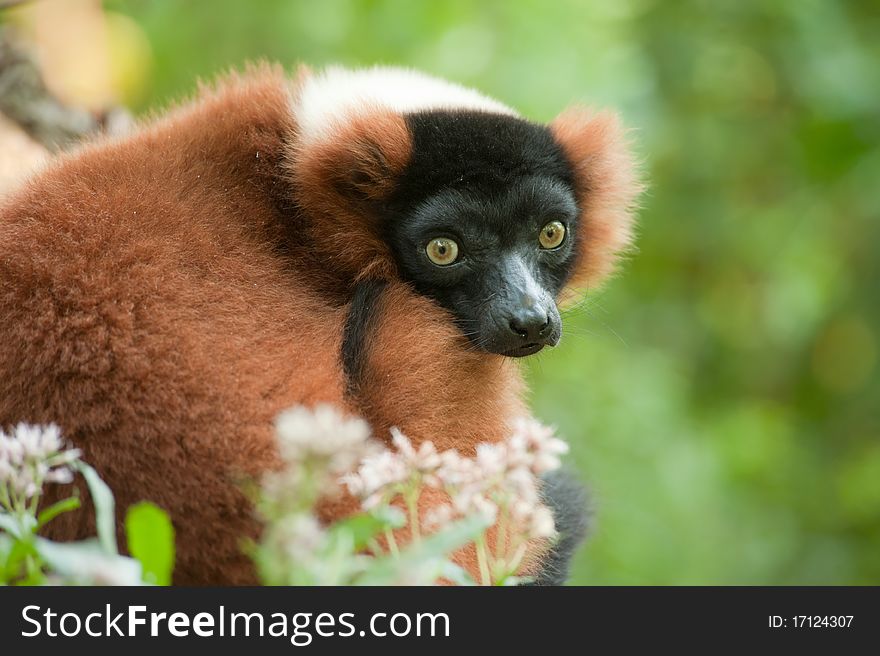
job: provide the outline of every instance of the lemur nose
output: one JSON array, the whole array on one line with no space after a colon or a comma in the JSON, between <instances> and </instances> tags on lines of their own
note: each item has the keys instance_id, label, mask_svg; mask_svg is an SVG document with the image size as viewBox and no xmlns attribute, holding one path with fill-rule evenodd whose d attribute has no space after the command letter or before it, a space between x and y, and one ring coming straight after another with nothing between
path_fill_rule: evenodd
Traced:
<instances>
[{"instance_id":1,"label":"lemur nose","mask_svg":"<svg viewBox=\"0 0 880 656\"><path fill-rule=\"evenodd\" d=\"M516 312L509 320L509 328L522 339L529 342L536 342L546 337L549 330L550 321L547 313L544 309L537 307L523 308Z\"/></svg>"}]
</instances>

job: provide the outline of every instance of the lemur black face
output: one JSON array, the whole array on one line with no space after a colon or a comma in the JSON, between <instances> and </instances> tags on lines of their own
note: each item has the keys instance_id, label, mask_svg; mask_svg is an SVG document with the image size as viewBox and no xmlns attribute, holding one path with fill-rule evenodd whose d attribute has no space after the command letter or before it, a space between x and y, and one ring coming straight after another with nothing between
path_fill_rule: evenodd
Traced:
<instances>
[{"instance_id":1,"label":"lemur black face","mask_svg":"<svg viewBox=\"0 0 880 656\"><path fill-rule=\"evenodd\" d=\"M562 324L555 300L569 275L577 231L576 221L578 213L569 166L547 128L514 117L478 112L433 111L413 114L407 120L413 139L413 157L397 192L386 208L390 215L387 234L403 276L421 293L436 300L454 315L461 329L474 345L489 352L515 357L526 356L559 342Z\"/></svg>"}]
</instances>

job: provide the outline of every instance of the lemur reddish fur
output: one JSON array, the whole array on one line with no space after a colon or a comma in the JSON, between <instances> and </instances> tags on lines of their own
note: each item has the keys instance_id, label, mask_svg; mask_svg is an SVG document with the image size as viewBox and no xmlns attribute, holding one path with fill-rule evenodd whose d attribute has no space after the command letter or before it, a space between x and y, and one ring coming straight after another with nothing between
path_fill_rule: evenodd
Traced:
<instances>
[{"instance_id":1,"label":"lemur reddish fur","mask_svg":"<svg viewBox=\"0 0 880 656\"><path fill-rule=\"evenodd\" d=\"M291 405L330 402L369 421L377 438L387 439L389 426L397 425L417 443L430 438L440 447L472 452L478 442L506 438L511 419L524 413L522 380L514 361L472 350L443 311L396 279L394 263L374 227L378 220L340 188L354 189L367 201L389 194L411 148L405 124L392 113L349 124L346 138L314 149L300 148L292 109L297 87L278 67L258 66L202 91L196 100L148 123L127 139L98 141L57 159L0 205L0 425L55 422L116 493L118 520L130 505L147 498L170 512L177 534L176 584L247 584L255 581L252 565L241 549L242 539L257 536L260 527L240 484L277 465L272 419ZM635 193L629 162L614 121L569 113L552 126L577 171L584 214L576 285L593 286L604 277L629 234L628 211ZM351 284L368 276L388 280L359 398L348 397L338 354ZM82 510L60 516L45 531L54 539L83 539L96 531L88 501ZM342 498L323 507L327 519L352 511L353 500ZM458 560L475 572L473 552L462 552Z\"/></svg>"}]
</instances>

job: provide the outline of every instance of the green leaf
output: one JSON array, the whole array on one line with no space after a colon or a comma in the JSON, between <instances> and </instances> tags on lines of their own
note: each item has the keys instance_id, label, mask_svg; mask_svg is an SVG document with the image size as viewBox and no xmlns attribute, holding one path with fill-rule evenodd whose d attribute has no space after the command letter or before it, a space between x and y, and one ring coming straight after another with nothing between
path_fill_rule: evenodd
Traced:
<instances>
[{"instance_id":1,"label":"green leaf","mask_svg":"<svg viewBox=\"0 0 880 656\"><path fill-rule=\"evenodd\" d=\"M42 567L42 560L37 556L32 556L24 558L24 567L25 577L17 580L13 583L18 586L40 586L46 584L46 577Z\"/></svg>"},{"instance_id":2,"label":"green leaf","mask_svg":"<svg viewBox=\"0 0 880 656\"><path fill-rule=\"evenodd\" d=\"M149 502L141 502L129 507L125 521L125 526L129 553L140 562L143 569L143 581L157 585L170 585L175 557L174 528L167 514L156 505Z\"/></svg>"},{"instance_id":3,"label":"green leaf","mask_svg":"<svg viewBox=\"0 0 880 656\"><path fill-rule=\"evenodd\" d=\"M445 557L466 544L475 541L493 523L482 516L476 516L467 517L448 525L443 529L425 538L419 543L410 544L402 553L401 557L417 559L426 559L432 557Z\"/></svg>"},{"instance_id":4,"label":"green leaf","mask_svg":"<svg viewBox=\"0 0 880 656\"><path fill-rule=\"evenodd\" d=\"M16 538L21 538L19 526L15 519L12 515L4 513L0 513L0 530L4 531Z\"/></svg>"},{"instance_id":5,"label":"green leaf","mask_svg":"<svg viewBox=\"0 0 880 656\"><path fill-rule=\"evenodd\" d=\"M59 501L40 512L37 518L37 531L56 517L64 513L77 509L81 507L81 503L78 497L72 497Z\"/></svg>"},{"instance_id":6,"label":"green leaf","mask_svg":"<svg viewBox=\"0 0 880 656\"><path fill-rule=\"evenodd\" d=\"M455 563L447 560L442 565L442 578L449 580L452 584L460 586L474 586L476 583L467 571Z\"/></svg>"},{"instance_id":7,"label":"green leaf","mask_svg":"<svg viewBox=\"0 0 880 656\"><path fill-rule=\"evenodd\" d=\"M456 571L456 566L449 561L449 556L459 548L478 539L492 523L483 517L473 516L456 521L442 530L404 548L397 557L389 556L375 559L364 574L357 581L357 585L389 585L405 583L409 584L430 585L440 578L453 577L464 584L474 583L462 572Z\"/></svg>"},{"instance_id":8,"label":"green leaf","mask_svg":"<svg viewBox=\"0 0 880 656\"><path fill-rule=\"evenodd\" d=\"M361 513L337 522L329 529L329 533L334 539L342 533L350 534L354 550L359 551L365 548L372 539L387 529L401 526L405 521L405 516L397 509L393 509L398 511L398 514L386 513Z\"/></svg>"},{"instance_id":9,"label":"green leaf","mask_svg":"<svg viewBox=\"0 0 880 656\"><path fill-rule=\"evenodd\" d=\"M115 554L108 554L104 545L97 540L93 539L67 543L58 543L42 538L37 537L35 542L36 550L52 571L58 574L69 582L104 585L139 585L142 580L142 568L137 560Z\"/></svg>"},{"instance_id":10,"label":"green leaf","mask_svg":"<svg viewBox=\"0 0 880 656\"><path fill-rule=\"evenodd\" d=\"M22 577L27 575L28 563L30 563L30 569L40 569L42 561L33 544L30 539L26 540L13 540L10 548L6 553L4 567L4 571L1 578L10 583L21 584L27 581L22 581Z\"/></svg>"},{"instance_id":11,"label":"green leaf","mask_svg":"<svg viewBox=\"0 0 880 656\"><path fill-rule=\"evenodd\" d=\"M14 540L11 536L6 534L0 533L0 563L5 562L5 558L7 557L13 546Z\"/></svg>"},{"instance_id":12,"label":"green leaf","mask_svg":"<svg viewBox=\"0 0 880 656\"><path fill-rule=\"evenodd\" d=\"M15 540L9 535L4 533L0 533L0 585L4 585L8 582L7 575L7 564L15 543Z\"/></svg>"},{"instance_id":13,"label":"green leaf","mask_svg":"<svg viewBox=\"0 0 880 656\"><path fill-rule=\"evenodd\" d=\"M91 466L79 461L75 466L85 478L95 509L98 538L103 549L109 554L117 554L115 507L115 501L111 490Z\"/></svg>"},{"instance_id":14,"label":"green leaf","mask_svg":"<svg viewBox=\"0 0 880 656\"><path fill-rule=\"evenodd\" d=\"M376 509L370 512L373 516L386 524L390 528L399 528L404 526L407 522L407 515L402 509L395 506L387 505L376 508Z\"/></svg>"}]
</instances>

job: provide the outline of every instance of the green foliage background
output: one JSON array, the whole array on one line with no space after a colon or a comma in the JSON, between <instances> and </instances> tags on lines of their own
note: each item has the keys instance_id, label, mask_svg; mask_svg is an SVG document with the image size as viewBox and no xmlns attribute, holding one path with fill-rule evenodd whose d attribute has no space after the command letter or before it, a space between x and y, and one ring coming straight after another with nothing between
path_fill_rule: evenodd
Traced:
<instances>
[{"instance_id":1,"label":"green foliage background","mask_svg":"<svg viewBox=\"0 0 880 656\"><path fill-rule=\"evenodd\" d=\"M284 63L405 64L482 88L537 120L547 120L572 101L619 108L633 130L651 188L645 197L637 252L620 276L567 319L567 336L561 346L527 364L535 411L573 444L573 463L596 496L595 534L577 558L573 582L585 584L880 584L880 376L878 366L880 199L880 13L871 2L784 0L777 2L621 0L576 1L238 0L105 2L107 9L132 16L146 33L152 52L152 74L137 109L155 108L192 91L195 80L261 56Z\"/></svg>"}]
</instances>

